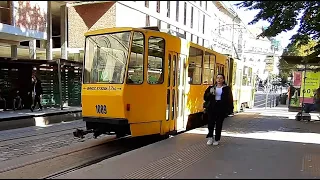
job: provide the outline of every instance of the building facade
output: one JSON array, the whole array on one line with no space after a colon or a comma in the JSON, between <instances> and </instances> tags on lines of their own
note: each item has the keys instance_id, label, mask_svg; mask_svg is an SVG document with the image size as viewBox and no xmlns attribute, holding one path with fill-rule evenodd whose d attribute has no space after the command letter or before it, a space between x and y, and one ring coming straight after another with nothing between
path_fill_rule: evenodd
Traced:
<instances>
[{"instance_id":1,"label":"building facade","mask_svg":"<svg viewBox=\"0 0 320 180\"><path fill-rule=\"evenodd\" d=\"M63 42L67 39L67 33L65 33L67 29L64 10L68 2L64 1L2 1L0 5L0 57L6 57L16 59L46 59L50 60L60 58L61 56L61 49L63 43L64 47L67 43ZM66 48L62 48L64 52L66 52ZM68 57L63 58L68 60Z\"/></svg>"},{"instance_id":2,"label":"building facade","mask_svg":"<svg viewBox=\"0 0 320 180\"><path fill-rule=\"evenodd\" d=\"M156 26L161 30L168 30L188 40L198 44L215 50L225 54L231 54L232 28L232 23L238 23L239 19L235 17L235 13L230 10L219 1L122 1L112 2L79 3L71 3L68 7L68 49L72 50L81 50L84 46L84 41L83 34L87 31L101 28L114 27L139 27ZM236 43L238 36L236 31L233 37Z\"/></svg>"},{"instance_id":3,"label":"building facade","mask_svg":"<svg viewBox=\"0 0 320 180\"><path fill-rule=\"evenodd\" d=\"M84 33L89 30L112 27L137 27L156 26L162 30L169 30L173 33L188 40L216 51L225 54L229 54L245 61L252 61L258 69L257 74L265 74L261 67L265 67L265 53L270 51L270 41L263 39L255 39L258 33L252 33L241 21L233 10L229 8L221 1L41 1L37 2L29 1L7 1L0 3L0 6L7 8L7 10L1 10L0 17L2 29L0 29L0 56L6 57L40 59L56 59L60 58L78 61L83 60L84 37Z\"/></svg>"}]
</instances>

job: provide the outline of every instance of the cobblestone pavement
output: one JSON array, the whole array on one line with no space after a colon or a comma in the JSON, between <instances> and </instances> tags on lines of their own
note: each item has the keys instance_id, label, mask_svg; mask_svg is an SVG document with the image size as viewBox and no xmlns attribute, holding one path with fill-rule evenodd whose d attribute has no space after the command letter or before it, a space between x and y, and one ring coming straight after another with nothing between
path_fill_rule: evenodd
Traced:
<instances>
[{"instance_id":1,"label":"cobblestone pavement","mask_svg":"<svg viewBox=\"0 0 320 180\"><path fill-rule=\"evenodd\" d=\"M73 121L72 122L55 124L47 127L31 127L16 129L12 130L0 131L0 162L14 159L22 156L31 155L42 152L54 150L54 149L82 142L88 139L92 139L92 136L88 135L83 139L74 138L72 132L77 128L84 128L86 123L81 120Z\"/></svg>"}]
</instances>

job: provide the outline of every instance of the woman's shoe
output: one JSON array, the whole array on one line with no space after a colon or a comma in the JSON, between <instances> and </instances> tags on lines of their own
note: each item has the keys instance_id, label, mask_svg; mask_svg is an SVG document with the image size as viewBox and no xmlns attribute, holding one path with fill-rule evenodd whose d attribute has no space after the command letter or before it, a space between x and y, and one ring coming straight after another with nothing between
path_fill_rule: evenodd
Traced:
<instances>
[{"instance_id":1,"label":"woman's shoe","mask_svg":"<svg viewBox=\"0 0 320 180\"><path fill-rule=\"evenodd\" d=\"M214 141L213 138L208 138L207 145L212 145Z\"/></svg>"}]
</instances>

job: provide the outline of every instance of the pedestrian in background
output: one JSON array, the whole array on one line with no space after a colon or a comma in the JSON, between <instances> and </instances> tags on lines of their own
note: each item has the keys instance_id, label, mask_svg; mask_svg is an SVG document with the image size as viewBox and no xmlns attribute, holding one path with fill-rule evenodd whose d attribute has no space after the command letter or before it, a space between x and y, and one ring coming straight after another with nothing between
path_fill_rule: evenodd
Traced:
<instances>
[{"instance_id":1,"label":"pedestrian in background","mask_svg":"<svg viewBox=\"0 0 320 180\"><path fill-rule=\"evenodd\" d=\"M234 106L233 105L233 97L231 88L226 84L224 74L218 74L216 77L216 84L207 88L204 94L204 96L206 112L208 115L208 129L209 131L206 137L208 138L207 144L210 145L218 145L221 137L221 133L224 119L229 115L233 113ZM214 127L216 127L215 130L215 135L213 140L213 135Z\"/></svg>"},{"instance_id":2,"label":"pedestrian in background","mask_svg":"<svg viewBox=\"0 0 320 180\"><path fill-rule=\"evenodd\" d=\"M33 104L31 107L31 111L33 112L33 111L37 104L38 104L40 112L42 109L41 100L43 91L42 88L41 82L39 78L33 75L32 78L32 88Z\"/></svg>"}]
</instances>

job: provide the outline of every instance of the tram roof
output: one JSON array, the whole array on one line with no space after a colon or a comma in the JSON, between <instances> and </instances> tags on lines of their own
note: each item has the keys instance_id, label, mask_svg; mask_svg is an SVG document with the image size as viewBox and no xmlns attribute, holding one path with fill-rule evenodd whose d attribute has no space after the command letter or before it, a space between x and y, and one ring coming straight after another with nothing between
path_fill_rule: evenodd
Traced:
<instances>
[{"instance_id":1,"label":"tram roof","mask_svg":"<svg viewBox=\"0 0 320 180\"><path fill-rule=\"evenodd\" d=\"M304 64L304 61L303 63L304 57L302 56L281 56L281 57L286 63L291 64ZM319 65L320 67L320 57L314 57L316 58L309 59L307 63L307 64L312 65Z\"/></svg>"},{"instance_id":2,"label":"tram roof","mask_svg":"<svg viewBox=\"0 0 320 180\"><path fill-rule=\"evenodd\" d=\"M134 29L135 28L125 27L116 27L112 28L106 28L100 29L89 31L84 34L86 36L101 34L109 33L113 32L126 31L130 31Z\"/></svg>"}]
</instances>

